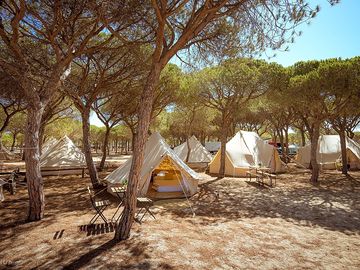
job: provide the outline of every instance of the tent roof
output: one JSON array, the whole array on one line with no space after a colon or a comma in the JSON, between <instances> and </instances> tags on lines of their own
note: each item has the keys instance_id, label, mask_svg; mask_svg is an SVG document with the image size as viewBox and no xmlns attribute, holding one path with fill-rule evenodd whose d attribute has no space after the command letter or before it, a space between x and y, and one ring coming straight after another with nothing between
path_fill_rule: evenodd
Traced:
<instances>
[{"instance_id":1,"label":"tent roof","mask_svg":"<svg viewBox=\"0 0 360 270\"><path fill-rule=\"evenodd\" d=\"M46 155L46 152L52 148L58 141L58 140L52 137L50 139L43 144L42 149L42 153L41 158Z\"/></svg>"},{"instance_id":2,"label":"tent roof","mask_svg":"<svg viewBox=\"0 0 360 270\"><path fill-rule=\"evenodd\" d=\"M257 165L260 163L264 166L269 166L270 163L273 157L274 147L270 145L260 138L258 134L254 132L244 131L238 131L235 135L226 145L226 152L231 161L235 167L247 167L251 165Z\"/></svg>"},{"instance_id":3,"label":"tent roof","mask_svg":"<svg viewBox=\"0 0 360 270\"><path fill-rule=\"evenodd\" d=\"M197 140L195 136L193 136L188 139L190 147L190 151L189 160L188 162L192 163L201 162L209 162L213 159L211 155L205 147ZM187 142L184 142L184 143L174 148L174 151L184 162L186 159L188 151L188 147Z\"/></svg>"},{"instance_id":4,"label":"tent roof","mask_svg":"<svg viewBox=\"0 0 360 270\"><path fill-rule=\"evenodd\" d=\"M200 179L199 175L186 165L175 153L167 144L159 133L155 132L149 137L145 147L143 166L142 166L140 175L141 179L151 172L157 167L164 157L168 156L180 170L184 171L194 179ZM105 178L109 183L119 183L123 182L128 179L131 166L132 162L132 156L121 166L115 170Z\"/></svg>"},{"instance_id":5,"label":"tent roof","mask_svg":"<svg viewBox=\"0 0 360 270\"><path fill-rule=\"evenodd\" d=\"M77 147L74 144L67 136L65 136L61 139L54 145L41 157L40 166L43 167L82 167L86 166L85 157L81 150Z\"/></svg>"},{"instance_id":6,"label":"tent roof","mask_svg":"<svg viewBox=\"0 0 360 270\"><path fill-rule=\"evenodd\" d=\"M209 151L213 152L218 151L221 145L221 143L219 142L213 141L209 141L211 142L205 142L205 148Z\"/></svg>"}]
</instances>

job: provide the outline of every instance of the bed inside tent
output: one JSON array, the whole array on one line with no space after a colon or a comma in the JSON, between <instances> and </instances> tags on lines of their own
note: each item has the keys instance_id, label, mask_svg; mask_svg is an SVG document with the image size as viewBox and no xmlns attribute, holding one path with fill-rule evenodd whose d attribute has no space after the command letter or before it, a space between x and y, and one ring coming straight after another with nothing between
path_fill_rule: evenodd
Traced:
<instances>
[{"instance_id":1,"label":"bed inside tent","mask_svg":"<svg viewBox=\"0 0 360 270\"><path fill-rule=\"evenodd\" d=\"M185 197L190 196L190 192L188 182L187 184L188 179L184 173L182 173L169 156L165 156L156 168L151 172L150 179L147 191L146 196L153 198L159 199L172 198L181 198Z\"/></svg>"}]
</instances>

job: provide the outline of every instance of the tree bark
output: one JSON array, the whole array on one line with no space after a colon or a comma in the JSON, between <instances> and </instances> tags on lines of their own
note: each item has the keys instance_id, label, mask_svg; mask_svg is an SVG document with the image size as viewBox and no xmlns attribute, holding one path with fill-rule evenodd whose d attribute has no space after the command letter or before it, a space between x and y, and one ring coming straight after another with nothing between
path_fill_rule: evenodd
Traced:
<instances>
[{"instance_id":1,"label":"tree bark","mask_svg":"<svg viewBox=\"0 0 360 270\"><path fill-rule=\"evenodd\" d=\"M313 183L317 183L318 181L320 167L317 161L317 154L318 142L320 131L320 125L321 124L318 123L314 124L311 136L311 156L310 160L312 172L311 178L311 182Z\"/></svg>"},{"instance_id":2,"label":"tree bark","mask_svg":"<svg viewBox=\"0 0 360 270\"><path fill-rule=\"evenodd\" d=\"M348 168L347 155L346 140L346 136L345 131L346 130L342 129L338 131L340 138L341 151L342 163L342 174L348 175Z\"/></svg>"},{"instance_id":3,"label":"tree bark","mask_svg":"<svg viewBox=\"0 0 360 270\"><path fill-rule=\"evenodd\" d=\"M104 168L105 163L107 155L107 146L109 141L110 131L110 127L108 126L106 126L106 129L105 136L102 148L102 158L99 167L99 171L102 171Z\"/></svg>"},{"instance_id":4,"label":"tree bark","mask_svg":"<svg viewBox=\"0 0 360 270\"><path fill-rule=\"evenodd\" d=\"M187 153L185 162L187 163L189 160L190 155L191 151L190 143L189 140L189 136L187 140L186 139L187 149Z\"/></svg>"},{"instance_id":5,"label":"tree bark","mask_svg":"<svg viewBox=\"0 0 360 270\"><path fill-rule=\"evenodd\" d=\"M83 149L89 174L93 187L95 188L99 186L98 176L95 165L92 158L91 148L90 137L90 107L85 107L83 111L81 112L82 120L83 142Z\"/></svg>"},{"instance_id":6,"label":"tree bark","mask_svg":"<svg viewBox=\"0 0 360 270\"><path fill-rule=\"evenodd\" d=\"M305 132L304 129L299 129L300 131L301 137L301 141L303 148L306 144Z\"/></svg>"},{"instance_id":7,"label":"tree bark","mask_svg":"<svg viewBox=\"0 0 360 270\"><path fill-rule=\"evenodd\" d=\"M124 209L118 226L117 226L114 239L118 241L130 238L130 232L133 222L136 210L136 206L138 186L143 159L144 149L150 123L153 103L154 92L159 80L161 69L161 64L156 62L153 66L145 84L141 98L139 112L138 116L139 118L136 135L135 136L134 148L131 167L126 191L124 201Z\"/></svg>"},{"instance_id":8,"label":"tree bark","mask_svg":"<svg viewBox=\"0 0 360 270\"><path fill-rule=\"evenodd\" d=\"M133 153L135 146L136 131L134 127L130 127L130 128L132 135L131 146L131 150Z\"/></svg>"},{"instance_id":9,"label":"tree bark","mask_svg":"<svg viewBox=\"0 0 360 270\"><path fill-rule=\"evenodd\" d=\"M187 151L188 149L185 162L188 162L190 157L191 149L189 140L192 132L192 127L196 114L196 109L194 108L193 107L192 111L188 129L186 142L187 144Z\"/></svg>"},{"instance_id":10,"label":"tree bark","mask_svg":"<svg viewBox=\"0 0 360 270\"><path fill-rule=\"evenodd\" d=\"M220 137L220 141L221 145L220 150L220 165L218 178L224 178L225 176L225 166L226 148L227 138L228 128L227 121L225 121L225 117L223 115L222 127L222 131Z\"/></svg>"},{"instance_id":11,"label":"tree bark","mask_svg":"<svg viewBox=\"0 0 360 270\"><path fill-rule=\"evenodd\" d=\"M280 142L280 146L282 153L283 160L286 160L286 155L284 147L284 137L282 129L279 129L277 130Z\"/></svg>"},{"instance_id":12,"label":"tree bark","mask_svg":"<svg viewBox=\"0 0 360 270\"><path fill-rule=\"evenodd\" d=\"M286 155L285 158L286 163L290 162L289 161L289 139L288 132L288 128L287 126L284 130L285 136L285 144L286 148L284 149L286 149L285 154Z\"/></svg>"},{"instance_id":13,"label":"tree bark","mask_svg":"<svg viewBox=\"0 0 360 270\"><path fill-rule=\"evenodd\" d=\"M16 139L17 133L13 133L12 140L12 142L10 150L11 151L13 152L15 147L16 141Z\"/></svg>"},{"instance_id":14,"label":"tree bark","mask_svg":"<svg viewBox=\"0 0 360 270\"><path fill-rule=\"evenodd\" d=\"M2 140L3 134L4 133L0 132L0 152L3 148L3 145Z\"/></svg>"},{"instance_id":15,"label":"tree bark","mask_svg":"<svg viewBox=\"0 0 360 270\"><path fill-rule=\"evenodd\" d=\"M29 198L29 202L28 221L34 221L42 219L44 214L45 205L45 201L43 189L43 180L41 175L40 162L39 137L39 130L40 130L42 114L44 110L44 107L40 101L34 101L28 104L27 115L27 126L25 136L25 146L26 150L25 152L26 175L28 190Z\"/></svg>"}]
</instances>

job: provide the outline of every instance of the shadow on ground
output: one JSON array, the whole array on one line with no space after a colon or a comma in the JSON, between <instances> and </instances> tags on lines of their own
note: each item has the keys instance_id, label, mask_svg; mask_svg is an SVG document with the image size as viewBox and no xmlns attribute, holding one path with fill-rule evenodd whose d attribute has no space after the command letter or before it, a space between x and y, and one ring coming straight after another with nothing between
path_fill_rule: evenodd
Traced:
<instances>
[{"instance_id":1,"label":"shadow on ground","mask_svg":"<svg viewBox=\"0 0 360 270\"><path fill-rule=\"evenodd\" d=\"M172 269L180 267L162 261L153 255L149 240L142 238L141 231L144 225L135 224L132 238L117 244L112 240L114 233L114 224L99 224L88 227L87 223L95 213L91 206L86 188L90 182L89 178L67 177L53 177L45 179L46 207L46 216L42 221L34 223L25 223L27 203L27 191L22 187L15 196L8 196L1 205L0 214L0 250L5 250L2 254L7 261L6 269L32 268L45 269L62 267L66 269L91 268L147 269ZM308 182L309 172L296 172L279 176L276 188L259 187L256 183L234 178L216 179L210 178L199 186L199 192L188 201L178 200L157 202L155 207L156 221L171 218L175 223L178 218L190 223L196 222L199 226L205 226L254 218L278 218L294 224L306 227L318 227L351 235L360 233L360 172L352 173L348 176L343 176L336 172L323 172L319 185L313 186ZM113 200L113 208L105 214L110 217L116 206L116 199L103 193L101 197ZM192 218L192 211L196 213Z\"/></svg>"},{"instance_id":2,"label":"shadow on ground","mask_svg":"<svg viewBox=\"0 0 360 270\"><path fill-rule=\"evenodd\" d=\"M198 217L203 217L202 224L206 225L212 223L224 222L246 218L262 217L271 218L280 218L304 226L319 226L331 230L339 231L348 234L355 234L360 233L360 181L352 175L344 176L336 172L329 171L322 174L322 178L317 186L308 183L309 174L295 175L288 174L279 177L278 184L275 188L260 186L255 182L251 182L243 179L214 179L200 185L199 191L191 200L192 207ZM165 208L165 211L170 211L180 218L190 217L190 213L186 206L179 208Z\"/></svg>"}]
</instances>

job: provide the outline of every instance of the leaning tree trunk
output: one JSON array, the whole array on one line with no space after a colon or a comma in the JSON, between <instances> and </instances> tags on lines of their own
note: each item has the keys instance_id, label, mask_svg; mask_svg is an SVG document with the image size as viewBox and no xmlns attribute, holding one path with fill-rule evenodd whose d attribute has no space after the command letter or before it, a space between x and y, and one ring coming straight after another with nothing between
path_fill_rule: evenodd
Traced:
<instances>
[{"instance_id":1,"label":"leaning tree trunk","mask_svg":"<svg viewBox=\"0 0 360 270\"><path fill-rule=\"evenodd\" d=\"M12 142L10 150L11 151L13 152L15 147L16 141L16 139L17 133L13 133L12 140Z\"/></svg>"},{"instance_id":2,"label":"leaning tree trunk","mask_svg":"<svg viewBox=\"0 0 360 270\"><path fill-rule=\"evenodd\" d=\"M223 116L222 126L222 130L220 138L221 147L220 148L220 165L218 177L220 178L224 178L225 176L225 166L226 148L227 137L228 127L227 123L224 118Z\"/></svg>"},{"instance_id":3,"label":"leaning tree trunk","mask_svg":"<svg viewBox=\"0 0 360 270\"><path fill-rule=\"evenodd\" d=\"M92 158L91 148L90 137L90 108L86 107L85 107L81 113L82 117L82 121L83 141L83 149L89 174L93 187L95 188L99 186L98 176L95 165Z\"/></svg>"},{"instance_id":4,"label":"leaning tree trunk","mask_svg":"<svg viewBox=\"0 0 360 270\"><path fill-rule=\"evenodd\" d=\"M25 153L26 175L29 198L29 202L28 221L34 221L39 220L43 218L45 205L45 201L43 189L43 180L41 175L40 162L39 137L39 130L40 130L42 114L44 110L44 107L40 101L34 101L28 104L27 113L27 124L25 136Z\"/></svg>"},{"instance_id":5,"label":"leaning tree trunk","mask_svg":"<svg viewBox=\"0 0 360 270\"><path fill-rule=\"evenodd\" d=\"M191 117L189 123L189 127L187 137L186 143L187 145L187 153L185 163L189 162L190 155L191 153L191 149L190 142L189 140L191 135L192 127L195 117L196 113L196 109L193 109L192 112Z\"/></svg>"},{"instance_id":6,"label":"leaning tree trunk","mask_svg":"<svg viewBox=\"0 0 360 270\"><path fill-rule=\"evenodd\" d=\"M285 143L286 147L285 150L286 148L285 155L286 155L285 160L287 164L289 161L289 141L288 128L286 128L284 129L285 137Z\"/></svg>"},{"instance_id":7,"label":"leaning tree trunk","mask_svg":"<svg viewBox=\"0 0 360 270\"><path fill-rule=\"evenodd\" d=\"M340 142L341 148L342 166L342 174L348 175L348 165L347 156L346 139L345 130L343 129L339 131Z\"/></svg>"},{"instance_id":8,"label":"leaning tree trunk","mask_svg":"<svg viewBox=\"0 0 360 270\"><path fill-rule=\"evenodd\" d=\"M319 165L317 161L317 154L318 142L320 130L320 124L315 124L312 131L311 138L311 153L310 161L312 172L311 178L311 182L314 183L318 182L319 173L320 169Z\"/></svg>"},{"instance_id":9,"label":"leaning tree trunk","mask_svg":"<svg viewBox=\"0 0 360 270\"><path fill-rule=\"evenodd\" d=\"M133 153L135 146L136 131L134 127L131 127L130 130L132 135L131 146L131 150Z\"/></svg>"},{"instance_id":10,"label":"leaning tree trunk","mask_svg":"<svg viewBox=\"0 0 360 270\"><path fill-rule=\"evenodd\" d=\"M283 160L286 160L286 155L284 145L284 137L282 129L278 129L280 130L277 130L280 142L280 146L282 153Z\"/></svg>"},{"instance_id":11,"label":"leaning tree trunk","mask_svg":"<svg viewBox=\"0 0 360 270\"><path fill-rule=\"evenodd\" d=\"M107 155L107 148L109 140L110 132L110 127L108 126L106 126L106 129L104 141L102 147L102 158L99 167L99 171L102 171L104 168L105 163Z\"/></svg>"},{"instance_id":12,"label":"leaning tree trunk","mask_svg":"<svg viewBox=\"0 0 360 270\"><path fill-rule=\"evenodd\" d=\"M307 144L306 143L305 133L304 129L298 129L300 130L301 138L301 143L303 147Z\"/></svg>"},{"instance_id":13,"label":"leaning tree trunk","mask_svg":"<svg viewBox=\"0 0 360 270\"><path fill-rule=\"evenodd\" d=\"M127 189L124 200L124 209L119 224L116 229L115 236L115 240L119 241L129 238L131 229L135 214L136 208L136 201L141 168L143 161L143 157L146 140L151 119L153 100L154 93L156 86L158 83L161 70L161 65L158 63L153 66L145 84L140 102L141 106L139 108L139 118L136 135L133 139L135 140L134 145L132 161L128 182Z\"/></svg>"},{"instance_id":14,"label":"leaning tree trunk","mask_svg":"<svg viewBox=\"0 0 360 270\"><path fill-rule=\"evenodd\" d=\"M190 142L189 141L189 137L186 141L187 147L187 153L185 161L187 164L189 161L191 150Z\"/></svg>"}]
</instances>

